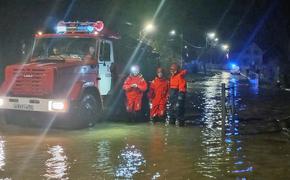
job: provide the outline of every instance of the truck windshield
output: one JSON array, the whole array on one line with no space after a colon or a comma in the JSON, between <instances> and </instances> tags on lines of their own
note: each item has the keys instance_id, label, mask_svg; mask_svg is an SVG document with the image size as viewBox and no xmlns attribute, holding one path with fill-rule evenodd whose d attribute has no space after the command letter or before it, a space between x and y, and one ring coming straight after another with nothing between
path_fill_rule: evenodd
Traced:
<instances>
[{"instance_id":1,"label":"truck windshield","mask_svg":"<svg viewBox=\"0 0 290 180\"><path fill-rule=\"evenodd\" d=\"M60 37L62 38L56 37L58 38L42 38L36 39L33 53L32 54L32 58L38 60L52 59L59 60L63 60L67 58L81 60L86 56L88 55L92 57L93 58L95 58L96 52L95 54L96 48L96 39L92 38L69 37Z\"/></svg>"}]
</instances>

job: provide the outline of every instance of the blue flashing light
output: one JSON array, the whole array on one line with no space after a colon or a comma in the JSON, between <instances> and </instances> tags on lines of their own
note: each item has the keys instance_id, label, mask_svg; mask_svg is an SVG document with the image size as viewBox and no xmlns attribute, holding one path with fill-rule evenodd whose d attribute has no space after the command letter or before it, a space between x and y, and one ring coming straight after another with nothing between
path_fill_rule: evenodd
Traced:
<instances>
[{"instance_id":1,"label":"blue flashing light","mask_svg":"<svg viewBox=\"0 0 290 180\"><path fill-rule=\"evenodd\" d=\"M77 32L86 32L90 33L94 32L94 27L92 26L77 26L76 29Z\"/></svg>"},{"instance_id":2,"label":"blue flashing light","mask_svg":"<svg viewBox=\"0 0 290 180\"><path fill-rule=\"evenodd\" d=\"M56 28L56 32L59 33L65 33L67 30L66 26L57 26Z\"/></svg>"},{"instance_id":3,"label":"blue flashing light","mask_svg":"<svg viewBox=\"0 0 290 180\"><path fill-rule=\"evenodd\" d=\"M87 26L87 30L90 32L93 32L94 31L94 27L92 26Z\"/></svg>"},{"instance_id":4,"label":"blue flashing light","mask_svg":"<svg viewBox=\"0 0 290 180\"><path fill-rule=\"evenodd\" d=\"M233 63L230 64L231 69L233 69L237 68L237 65Z\"/></svg>"}]
</instances>

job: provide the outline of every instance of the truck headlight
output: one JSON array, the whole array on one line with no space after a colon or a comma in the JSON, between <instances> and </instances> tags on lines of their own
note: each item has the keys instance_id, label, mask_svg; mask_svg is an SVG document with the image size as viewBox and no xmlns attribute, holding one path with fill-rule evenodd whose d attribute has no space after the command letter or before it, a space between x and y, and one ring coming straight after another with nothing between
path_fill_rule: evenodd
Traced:
<instances>
[{"instance_id":1,"label":"truck headlight","mask_svg":"<svg viewBox=\"0 0 290 180\"><path fill-rule=\"evenodd\" d=\"M49 101L48 104L48 110L51 111L65 112L67 109L67 102L65 101Z\"/></svg>"},{"instance_id":2,"label":"truck headlight","mask_svg":"<svg viewBox=\"0 0 290 180\"><path fill-rule=\"evenodd\" d=\"M2 98L0 98L0 106L3 106L4 104L4 99Z\"/></svg>"}]
</instances>

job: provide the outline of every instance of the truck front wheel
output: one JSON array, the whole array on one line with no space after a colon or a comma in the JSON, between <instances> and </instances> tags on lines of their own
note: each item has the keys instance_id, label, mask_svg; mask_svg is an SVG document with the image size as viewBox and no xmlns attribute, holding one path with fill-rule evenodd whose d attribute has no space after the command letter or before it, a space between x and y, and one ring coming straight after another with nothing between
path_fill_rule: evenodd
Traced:
<instances>
[{"instance_id":1,"label":"truck front wheel","mask_svg":"<svg viewBox=\"0 0 290 180\"><path fill-rule=\"evenodd\" d=\"M100 115L102 111L101 101L100 98L97 97L97 95L90 94L86 94L82 97L80 105L80 113L82 118L87 119L87 122L94 123L100 120Z\"/></svg>"},{"instance_id":2,"label":"truck front wheel","mask_svg":"<svg viewBox=\"0 0 290 180\"><path fill-rule=\"evenodd\" d=\"M89 127L95 125L96 122L100 121L102 112L102 102L100 96L94 93L84 93L80 99L76 104L75 108L73 108L71 113L72 117L70 118L74 121L71 124L72 128L78 128Z\"/></svg>"}]
</instances>

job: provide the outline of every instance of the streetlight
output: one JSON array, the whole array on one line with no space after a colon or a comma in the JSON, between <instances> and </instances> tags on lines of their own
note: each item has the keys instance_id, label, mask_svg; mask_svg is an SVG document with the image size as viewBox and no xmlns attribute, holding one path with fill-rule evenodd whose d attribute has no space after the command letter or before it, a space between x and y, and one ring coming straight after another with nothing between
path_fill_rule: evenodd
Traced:
<instances>
[{"instance_id":1,"label":"streetlight","mask_svg":"<svg viewBox=\"0 0 290 180\"><path fill-rule=\"evenodd\" d=\"M227 44L222 44L221 46L223 51L228 51L229 49L229 45Z\"/></svg>"},{"instance_id":2,"label":"streetlight","mask_svg":"<svg viewBox=\"0 0 290 180\"><path fill-rule=\"evenodd\" d=\"M229 54L230 46L227 44L222 44L221 46L222 50L226 52L226 58L229 59Z\"/></svg>"},{"instance_id":3,"label":"streetlight","mask_svg":"<svg viewBox=\"0 0 290 180\"><path fill-rule=\"evenodd\" d=\"M149 23L145 26L144 31L148 33L155 31L153 30L155 30L155 26L151 23Z\"/></svg>"},{"instance_id":4,"label":"streetlight","mask_svg":"<svg viewBox=\"0 0 290 180\"><path fill-rule=\"evenodd\" d=\"M210 39L214 39L216 35L216 33L214 32L209 32L208 34L207 32L207 37Z\"/></svg>"},{"instance_id":5,"label":"streetlight","mask_svg":"<svg viewBox=\"0 0 290 180\"><path fill-rule=\"evenodd\" d=\"M206 33L206 40L205 38L206 42L205 47L208 52L210 56L210 63L213 63L213 50L212 48L216 47L218 43L219 40L215 32L210 32ZM206 65L204 61L204 70L206 74Z\"/></svg>"},{"instance_id":6,"label":"streetlight","mask_svg":"<svg viewBox=\"0 0 290 180\"><path fill-rule=\"evenodd\" d=\"M147 34L152 33L154 30L155 32L155 27L153 23L147 23L139 33L139 40L141 41L145 40L146 42L146 38ZM149 43L148 39L147 42Z\"/></svg>"},{"instance_id":7,"label":"streetlight","mask_svg":"<svg viewBox=\"0 0 290 180\"><path fill-rule=\"evenodd\" d=\"M169 32L170 36L175 36L176 35L176 31L174 30L172 30Z\"/></svg>"},{"instance_id":8,"label":"streetlight","mask_svg":"<svg viewBox=\"0 0 290 180\"><path fill-rule=\"evenodd\" d=\"M182 33L180 34L179 35L181 43L180 41L181 45L180 43L180 65L182 68L183 64L183 59L182 55L183 51L183 40L184 42L183 38L183 34ZM174 29L170 31L169 34L171 36L176 36L176 32Z\"/></svg>"},{"instance_id":9,"label":"streetlight","mask_svg":"<svg viewBox=\"0 0 290 180\"><path fill-rule=\"evenodd\" d=\"M209 32L207 33L206 34L206 48L208 48L210 44L210 46L216 46L218 42L219 39L216 37L216 33L214 32Z\"/></svg>"}]
</instances>

